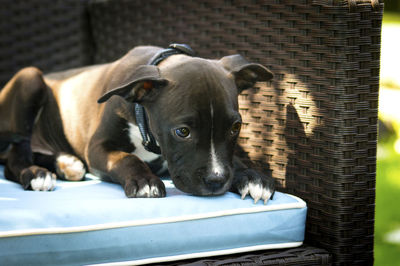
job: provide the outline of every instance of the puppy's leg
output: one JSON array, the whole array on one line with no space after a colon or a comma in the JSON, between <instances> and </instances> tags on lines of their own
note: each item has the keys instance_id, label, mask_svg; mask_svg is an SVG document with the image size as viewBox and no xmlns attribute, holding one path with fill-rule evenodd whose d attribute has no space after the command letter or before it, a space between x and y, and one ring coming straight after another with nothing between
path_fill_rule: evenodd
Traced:
<instances>
[{"instance_id":1,"label":"puppy's leg","mask_svg":"<svg viewBox=\"0 0 400 266\"><path fill-rule=\"evenodd\" d=\"M77 157L71 154L61 153L56 155L50 154L34 153L34 164L46 168L52 172L56 173L58 178L70 181L79 181L83 180L86 173L86 167L84 163Z\"/></svg>"},{"instance_id":2,"label":"puppy's leg","mask_svg":"<svg viewBox=\"0 0 400 266\"><path fill-rule=\"evenodd\" d=\"M46 169L33 164L31 148L30 141L22 141L13 144L11 149L8 155L7 162L4 173L6 178L13 181L20 183L24 189L31 189L37 191L50 191L54 189L56 182L56 175Z\"/></svg>"},{"instance_id":3,"label":"puppy's leg","mask_svg":"<svg viewBox=\"0 0 400 266\"><path fill-rule=\"evenodd\" d=\"M108 151L101 145L95 146L91 145L89 152L89 164L92 171L97 174L106 179L111 179L111 181L121 184L127 197L165 197L166 193L164 184L158 177L153 174L148 166L136 156L122 151Z\"/></svg>"},{"instance_id":4,"label":"puppy's leg","mask_svg":"<svg viewBox=\"0 0 400 266\"><path fill-rule=\"evenodd\" d=\"M128 134L127 118L125 116L130 114L130 106L119 97L113 97L106 103L102 119L96 131L88 144L86 161L91 172L102 177L103 179L121 184L127 197L165 197L166 193L164 184L159 177L153 174L148 165L131 152L135 151L135 147L132 143Z\"/></svg>"},{"instance_id":5,"label":"puppy's leg","mask_svg":"<svg viewBox=\"0 0 400 266\"><path fill-rule=\"evenodd\" d=\"M13 145L7 156L7 162L5 170L5 176L9 179L18 182L26 189L32 188L34 190L53 190L55 183L55 175L46 169L34 165L31 147L31 137L35 120L40 112L41 108L46 102L48 98L49 89L44 82L41 71L36 68L30 67L21 70L12 78L0 92L0 137Z\"/></svg>"}]
</instances>

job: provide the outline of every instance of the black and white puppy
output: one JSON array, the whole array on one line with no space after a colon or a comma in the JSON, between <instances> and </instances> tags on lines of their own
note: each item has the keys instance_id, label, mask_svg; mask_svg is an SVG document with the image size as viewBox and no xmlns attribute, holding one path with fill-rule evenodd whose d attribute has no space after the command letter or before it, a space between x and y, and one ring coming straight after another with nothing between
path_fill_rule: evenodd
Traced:
<instances>
[{"instance_id":1,"label":"black and white puppy","mask_svg":"<svg viewBox=\"0 0 400 266\"><path fill-rule=\"evenodd\" d=\"M274 183L271 177L246 167L234 154L235 147L242 121L238 109L238 95L241 91L251 87L258 81L269 81L272 77L271 71L259 64L249 63L239 55L226 56L218 60L210 60L188 55L176 48L170 48L167 53L159 47L144 46L133 49L120 59L112 63L92 66L44 75L37 68L31 67L20 70L0 92L0 142L9 144L5 174L7 178L21 184L25 189L50 190L54 189L56 176L69 180L81 180L87 170L107 180L120 183L128 197L166 197L165 184L155 175L167 167L173 181L178 189L196 195L220 195L228 191L239 193L243 198L249 194L257 202L260 198L266 203L274 191ZM138 127L139 118L135 112L138 102L144 109L149 129L161 154L151 153L143 146L141 132ZM148 64L158 57L157 64ZM180 52L168 54L173 49Z\"/></svg>"}]
</instances>

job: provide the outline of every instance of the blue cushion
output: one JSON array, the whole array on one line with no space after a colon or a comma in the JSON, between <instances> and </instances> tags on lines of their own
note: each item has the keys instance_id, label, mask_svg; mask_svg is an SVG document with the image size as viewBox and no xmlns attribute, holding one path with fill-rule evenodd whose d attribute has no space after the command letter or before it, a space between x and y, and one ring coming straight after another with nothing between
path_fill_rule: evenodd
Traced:
<instances>
[{"instance_id":1,"label":"blue cushion","mask_svg":"<svg viewBox=\"0 0 400 266\"><path fill-rule=\"evenodd\" d=\"M71 265L94 264L114 262L128 262L128 264L139 264L209 256L275 248L293 247L301 245L304 238L305 222L307 209L305 202L298 198L287 194L276 192L274 198L265 205L261 201L256 204L248 197L244 200L234 193L229 193L216 197L199 197L188 195L176 189L170 180L164 180L167 188L167 197L158 199L127 199L120 185L103 182L89 174L86 181L78 182L58 181L55 191L51 192L24 191L20 185L4 179L3 166L0 166L0 261L2 265Z\"/></svg>"}]
</instances>

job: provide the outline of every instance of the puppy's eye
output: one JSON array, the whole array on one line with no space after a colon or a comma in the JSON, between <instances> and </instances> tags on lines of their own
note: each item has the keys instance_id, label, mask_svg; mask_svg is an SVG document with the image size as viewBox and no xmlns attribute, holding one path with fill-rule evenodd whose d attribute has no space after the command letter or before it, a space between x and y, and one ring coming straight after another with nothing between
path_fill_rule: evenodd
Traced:
<instances>
[{"instance_id":1,"label":"puppy's eye","mask_svg":"<svg viewBox=\"0 0 400 266\"><path fill-rule=\"evenodd\" d=\"M190 135L190 129L186 127L181 127L183 128L179 128L175 130L175 133L178 137L183 138L188 138Z\"/></svg>"},{"instance_id":2,"label":"puppy's eye","mask_svg":"<svg viewBox=\"0 0 400 266\"><path fill-rule=\"evenodd\" d=\"M230 132L232 136L236 135L240 132L241 126L241 122L235 122L232 126L231 131L232 132Z\"/></svg>"}]
</instances>

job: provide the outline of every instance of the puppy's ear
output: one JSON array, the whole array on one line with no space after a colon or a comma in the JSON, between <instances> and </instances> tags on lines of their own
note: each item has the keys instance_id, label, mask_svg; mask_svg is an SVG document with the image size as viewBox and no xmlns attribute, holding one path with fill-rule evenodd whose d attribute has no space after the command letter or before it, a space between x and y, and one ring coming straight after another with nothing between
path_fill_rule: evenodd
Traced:
<instances>
[{"instance_id":1,"label":"puppy's ear","mask_svg":"<svg viewBox=\"0 0 400 266\"><path fill-rule=\"evenodd\" d=\"M119 68L122 70L118 71L119 65L112 73L113 75L111 80L107 86L107 92L103 96L98 99L98 103L102 103L106 101L114 95L118 95L125 98L126 100L134 102L141 102L144 98L156 94L155 89L156 90L167 85L168 81L162 78L161 78L159 70L156 66L150 65L142 65L132 71L127 71L127 68Z\"/></svg>"},{"instance_id":2,"label":"puppy's ear","mask_svg":"<svg viewBox=\"0 0 400 266\"><path fill-rule=\"evenodd\" d=\"M244 90L253 87L256 82L263 81L268 81L272 79L273 75L269 69L260 64L254 63L250 63L240 55L240 54L223 57L220 62L224 68L228 70L234 76L235 80L239 93Z\"/></svg>"}]
</instances>

